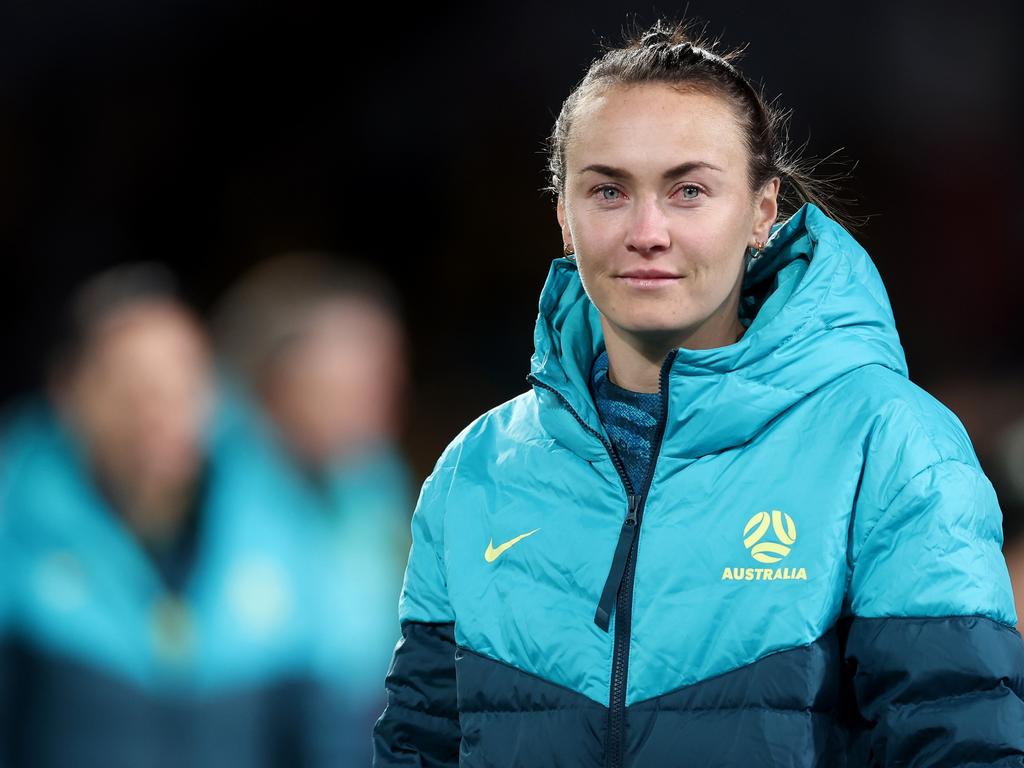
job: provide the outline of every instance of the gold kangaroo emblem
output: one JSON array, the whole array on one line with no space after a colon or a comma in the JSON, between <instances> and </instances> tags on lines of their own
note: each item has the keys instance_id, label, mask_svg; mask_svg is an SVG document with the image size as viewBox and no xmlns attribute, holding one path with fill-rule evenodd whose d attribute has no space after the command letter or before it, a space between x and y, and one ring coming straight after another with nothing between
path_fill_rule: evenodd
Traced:
<instances>
[{"instance_id":1,"label":"gold kangaroo emblem","mask_svg":"<svg viewBox=\"0 0 1024 768\"><path fill-rule=\"evenodd\" d=\"M540 528L535 529L520 535L503 543L496 548L493 545L493 539L490 539L484 554L485 560L489 563L493 562L503 553L523 539L536 533Z\"/></svg>"}]
</instances>

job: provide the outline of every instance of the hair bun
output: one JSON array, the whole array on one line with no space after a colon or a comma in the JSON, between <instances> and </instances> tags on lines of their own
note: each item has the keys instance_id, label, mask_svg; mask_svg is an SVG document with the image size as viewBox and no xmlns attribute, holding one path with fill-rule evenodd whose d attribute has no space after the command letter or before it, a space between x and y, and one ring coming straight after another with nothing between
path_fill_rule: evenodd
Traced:
<instances>
[{"instance_id":1,"label":"hair bun","mask_svg":"<svg viewBox=\"0 0 1024 768\"><path fill-rule=\"evenodd\" d=\"M650 47L661 44L666 44L671 43L672 37L672 31L658 27L645 33L640 41L640 45L644 47Z\"/></svg>"}]
</instances>

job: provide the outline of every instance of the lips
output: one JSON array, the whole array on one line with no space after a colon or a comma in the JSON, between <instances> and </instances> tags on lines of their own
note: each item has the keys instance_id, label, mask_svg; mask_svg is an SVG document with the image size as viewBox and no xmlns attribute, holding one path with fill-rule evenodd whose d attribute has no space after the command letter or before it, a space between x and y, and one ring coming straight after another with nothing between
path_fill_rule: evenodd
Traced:
<instances>
[{"instance_id":1,"label":"lips","mask_svg":"<svg viewBox=\"0 0 1024 768\"><path fill-rule=\"evenodd\" d=\"M650 279L654 280L661 279L675 279L680 276L667 271L654 269L640 269L636 270L631 270L618 275L623 278Z\"/></svg>"},{"instance_id":2,"label":"lips","mask_svg":"<svg viewBox=\"0 0 1024 768\"><path fill-rule=\"evenodd\" d=\"M620 282L634 289L645 290L664 288L675 284L681 279L680 275L664 270L647 268L630 270L620 274L617 278Z\"/></svg>"}]
</instances>

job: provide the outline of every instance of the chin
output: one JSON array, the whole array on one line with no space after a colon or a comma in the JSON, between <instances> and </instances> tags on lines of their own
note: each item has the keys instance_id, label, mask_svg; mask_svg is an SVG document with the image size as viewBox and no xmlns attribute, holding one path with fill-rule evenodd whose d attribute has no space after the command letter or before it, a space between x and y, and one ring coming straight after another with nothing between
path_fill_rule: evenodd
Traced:
<instances>
[{"instance_id":1,"label":"chin","mask_svg":"<svg viewBox=\"0 0 1024 768\"><path fill-rule=\"evenodd\" d=\"M633 335L670 336L678 336L683 334L691 324L677 317L668 317L651 313L637 313L632 316L615 323L620 329Z\"/></svg>"}]
</instances>

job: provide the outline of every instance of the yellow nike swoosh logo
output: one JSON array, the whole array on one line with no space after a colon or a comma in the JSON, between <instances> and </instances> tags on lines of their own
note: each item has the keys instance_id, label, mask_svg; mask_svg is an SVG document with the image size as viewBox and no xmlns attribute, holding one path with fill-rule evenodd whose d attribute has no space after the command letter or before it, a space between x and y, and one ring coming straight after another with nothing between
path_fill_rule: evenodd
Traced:
<instances>
[{"instance_id":1,"label":"yellow nike swoosh logo","mask_svg":"<svg viewBox=\"0 0 1024 768\"><path fill-rule=\"evenodd\" d=\"M493 545L493 539L490 540L484 554L485 560L489 563L494 561L503 553L523 539L535 533L541 529L538 528L523 534L522 534L503 543L496 548Z\"/></svg>"}]
</instances>

